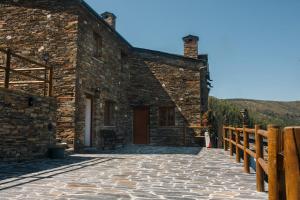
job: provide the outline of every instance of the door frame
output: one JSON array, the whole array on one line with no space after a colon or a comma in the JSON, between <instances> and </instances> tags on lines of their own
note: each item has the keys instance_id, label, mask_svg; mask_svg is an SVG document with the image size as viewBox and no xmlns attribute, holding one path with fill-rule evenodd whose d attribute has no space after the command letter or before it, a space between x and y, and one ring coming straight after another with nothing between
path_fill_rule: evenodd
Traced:
<instances>
[{"instance_id":1,"label":"door frame","mask_svg":"<svg viewBox=\"0 0 300 200\"><path fill-rule=\"evenodd\" d=\"M132 125L132 144L134 144L139 145L135 143L135 134L134 130L135 120L134 114L135 116L135 109L146 109L148 112L147 127L147 134L146 138L147 140L146 145L149 145L150 143L150 106L136 106L132 108L133 112Z\"/></svg>"},{"instance_id":2,"label":"door frame","mask_svg":"<svg viewBox=\"0 0 300 200\"><path fill-rule=\"evenodd\" d=\"M86 100L86 99L90 99L91 103L91 114L90 118L91 116L90 121L90 145L88 146L85 145L85 131L84 134L84 146L87 147L92 147L93 145L93 125L94 111L93 107L94 103L93 99L93 95L89 94L85 94L85 102ZM85 119L86 117L86 103L85 105ZM86 128L86 124L85 122L85 126Z\"/></svg>"}]
</instances>

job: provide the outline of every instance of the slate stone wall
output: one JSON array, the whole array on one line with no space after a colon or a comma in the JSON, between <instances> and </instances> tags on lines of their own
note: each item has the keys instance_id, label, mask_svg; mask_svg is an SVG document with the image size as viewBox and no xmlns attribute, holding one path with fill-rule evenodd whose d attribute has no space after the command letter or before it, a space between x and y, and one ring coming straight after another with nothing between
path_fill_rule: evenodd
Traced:
<instances>
[{"instance_id":1,"label":"slate stone wall","mask_svg":"<svg viewBox=\"0 0 300 200\"><path fill-rule=\"evenodd\" d=\"M32 159L46 156L50 144L55 144L56 120L57 101L53 98L36 96L26 93L9 90L0 88L0 142L0 161L16 161ZM32 105L29 102L31 99Z\"/></svg>"},{"instance_id":2,"label":"slate stone wall","mask_svg":"<svg viewBox=\"0 0 300 200\"><path fill-rule=\"evenodd\" d=\"M82 149L84 145L85 115L85 99L88 95L93 101L93 117L92 121L93 125L92 136L93 147L102 148L103 142L101 134L101 130L113 130L116 134L116 145L120 146L128 142L128 135L130 135L130 122L129 118L130 112L127 99L127 89L129 86L129 67L127 61L130 49L128 45L113 34L106 24L84 10L81 10L79 17L79 24L77 68L76 107L76 140L77 149ZM114 122L112 126L105 126L104 121L104 106L106 101L111 101L114 105ZM95 34L102 39L101 56L94 56L95 46Z\"/></svg>"},{"instance_id":3,"label":"slate stone wall","mask_svg":"<svg viewBox=\"0 0 300 200\"><path fill-rule=\"evenodd\" d=\"M193 134L200 130L192 129L187 129L186 134L184 131L184 126L195 125L200 125L201 112L205 111L207 108L207 100L201 108L200 103L201 97L201 76L207 72L199 69L206 64L199 61L178 56L174 56L159 52L140 49L136 49L130 60L130 70L131 74L129 100L131 105L139 106L140 105L145 105L150 107L150 143L153 145L194 145ZM159 121L158 117L159 107L163 107L166 106L175 106L175 127L160 127L158 121ZM203 91L207 89L206 84L202 90ZM202 98L207 98L203 96Z\"/></svg>"},{"instance_id":4,"label":"slate stone wall","mask_svg":"<svg viewBox=\"0 0 300 200\"><path fill-rule=\"evenodd\" d=\"M54 89L53 87L54 95L58 100L57 137L71 146L73 145L75 126L75 89L76 77L75 69L76 65L78 18L77 14L78 6L73 0L66 0L62 1L58 0L27 0L11 1L5 0L0 2L1 11L0 16L0 47L4 48L8 47L19 54L39 62L43 63L42 55L46 52L50 54L50 60L49 65L54 66ZM20 89L35 94L43 94L43 85L39 84L31 85L10 86L14 89ZM37 67L14 58L12 68L20 68ZM17 77L13 74L11 80L34 80L23 77ZM34 74L43 77L43 72L39 72ZM0 79L4 81L3 73L0 72Z\"/></svg>"},{"instance_id":5,"label":"slate stone wall","mask_svg":"<svg viewBox=\"0 0 300 200\"><path fill-rule=\"evenodd\" d=\"M0 3L1 10L0 17L0 48L9 47L16 52L43 63L42 56L47 51L50 56L50 63L54 68L54 96L58 100L57 119L57 137L63 142L67 142L70 148L75 145L76 150L84 149L85 113L85 97L90 97L93 101L92 134L92 146L101 148L103 143L101 135L101 130L114 130L117 136L116 142L118 146L128 143L132 143L132 114L134 106L145 105L150 105L150 138L151 144L160 145L176 145L193 144L193 133L198 130L189 129L184 137L184 125L200 124L201 112L207 111L207 104L208 94L205 77L206 73L205 69L199 70L206 64L199 60L158 52L133 48L91 10L80 1L70 0L34 0L26 0L13 1L5 0ZM176 106L176 127L163 128L158 126L158 107L172 105ZM114 102L115 123L109 127L104 125L104 105L106 101ZM15 87L29 92L41 94L42 85L22 85L21 88ZM95 33L102 38L101 56L94 56L95 40ZM15 60L13 66L24 63ZM0 79L3 80L3 73L0 72ZM0 65L3 60L0 55Z\"/></svg>"}]
</instances>

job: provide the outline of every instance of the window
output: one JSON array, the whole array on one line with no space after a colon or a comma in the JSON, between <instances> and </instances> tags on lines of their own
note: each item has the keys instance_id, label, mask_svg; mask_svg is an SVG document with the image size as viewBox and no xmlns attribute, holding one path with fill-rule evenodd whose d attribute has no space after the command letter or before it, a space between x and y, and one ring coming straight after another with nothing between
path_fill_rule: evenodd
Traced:
<instances>
[{"instance_id":1,"label":"window","mask_svg":"<svg viewBox=\"0 0 300 200\"><path fill-rule=\"evenodd\" d=\"M159 125L162 126L175 126L175 108L173 107L160 107L159 110Z\"/></svg>"},{"instance_id":2,"label":"window","mask_svg":"<svg viewBox=\"0 0 300 200\"><path fill-rule=\"evenodd\" d=\"M113 126L114 124L114 106L115 108L114 102L110 101L106 101L105 103L104 110L104 125L107 126Z\"/></svg>"},{"instance_id":3,"label":"window","mask_svg":"<svg viewBox=\"0 0 300 200\"><path fill-rule=\"evenodd\" d=\"M94 43L95 41L94 50L94 56L98 58L102 56L102 38L99 34L95 33L94 34Z\"/></svg>"}]
</instances>

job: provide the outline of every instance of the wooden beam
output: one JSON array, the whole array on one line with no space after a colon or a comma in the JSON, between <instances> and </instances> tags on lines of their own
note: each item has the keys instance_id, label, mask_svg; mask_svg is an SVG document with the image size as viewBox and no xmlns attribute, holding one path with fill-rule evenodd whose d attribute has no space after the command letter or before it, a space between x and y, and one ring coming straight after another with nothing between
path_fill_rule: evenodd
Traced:
<instances>
[{"instance_id":1,"label":"wooden beam","mask_svg":"<svg viewBox=\"0 0 300 200\"><path fill-rule=\"evenodd\" d=\"M266 138L268 138L268 131L262 130L258 130L258 132L257 133L262 136Z\"/></svg>"},{"instance_id":2,"label":"wooden beam","mask_svg":"<svg viewBox=\"0 0 300 200\"><path fill-rule=\"evenodd\" d=\"M23 84L39 84L40 83L41 84L45 82L43 81L12 81L8 83L11 84L16 84L14 85ZM3 84L5 82L0 82L0 84Z\"/></svg>"},{"instance_id":3,"label":"wooden beam","mask_svg":"<svg viewBox=\"0 0 300 200\"><path fill-rule=\"evenodd\" d=\"M15 69L11 69L10 67L10 71L20 75L35 79L41 81L48 83L49 81L45 79L35 76L31 75L27 73L25 73L21 71L16 71ZM0 68L4 68L2 67L0 66Z\"/></svg>"},{"instance_id":4,"label":"wooden beam","mask_svg":"<svg viewBox=\"0 0 300 200\"><path fill-rule=\"evenodd\" d=\"M299 173L300 167L300 156L299 158L300 152L300 127L296 128L292 127L288 127L284 129L284 166L285 170L286 194L287 199L296 200L300 199L300 171Z\"/></svg>"},{"instance_id":5,"label":"wooden beam","mask_svg":"<svg viewBox=\"0 0 300 200\"><path fill-rule=\"evenodd\" d=\"M255 125L255 141L256 159L256 185L257 191L262 192L264 192L264 172L262 167L259 162L259 159L263 159L263 147L262 136L258 134L258 131L260 127L257 125Z\"/></svg>"},{"instance_id":6,"label":"wooden beam","mask_svg":"<svg viewBox=\"0 0 300 200\"><path fill-rule=\"evenodd\" d=\"M279 196L278 173L278 140L280 132L280 126L270 125L268 127L268 176L269 200L279 200Z\"/></svg>"},{"instance_id":7,"label":"wooden beam","mask_svg":"<svg viewBox=\"0 0 300 200\"><path fill-rule=\"evenodd\" d=\"M232 138L232 131L233 130L229 129L229 141L230 139L229 144L230 152L230 156L233 156L233 146L232 141L233 143Z\"/></svg>"},{"instance_id":8,"label":"wooden beam","mask_svg":"<svg viewBox=\"0 0 300 200\"><path fill-rule=\"evenodd\" d=\"M243 141L244 145L243 143L244 149L244 170L246 173L250 173L249 155L247 153L246 149L250 148L249 147L249 136L247 132L246 131L246 127L244 124L243 129Z\"/></svg>"},{"instance_id":9,"label":"wooden beam","mask_svg":"<svg viewBox=\"0 0 300 200\"><path fill-rule=\"evenodd\" d=\"M236 144L235 146L236 156L236 162L240 163L240 158L239 147L238 146L240 142L240 134L238 130L236 128L235 132L236 136L235 135L236 142L235 140Z\"/></svg>"},{"instance_id":10,"label":"wooden beam","mask_svg":"<svg viewBox=\"0 0 300 200\"><path fill-rule=\"evenodd\" d=\"M227 133L226 135L227 131L225 127L224 125L222 131L223 129L223 146L225 151L229 150L228 149L227 143L226 138L227 140Z\"/></svg>"},{"instance_id":11,"label":"wooden beam","mask_svg":"<svg viewBox=\"0 0 300 200\"><path fill-rule=\"evenodd\" d=\"M245 149L247 154L254 158L256 158L256 153L251 150L247 148L248 149Z\"/></svg>"},{"instance_id":12,"label":"wooden beam","mask_svg":"<svg viewBox=\"0 0 300 200\"><path fill-rule=\"evenodd\" d=\"M255 129L245 128L245 130L247 133L254 134L255 133Z\"/></svg>"},{"instance_id":13,"label":"wooden beam","mask_svg":"<svg viewBox=\"0 0 300 200\"><path fill-rule=\"evenodd\" d=\"M244 148L244 146L240 144L237 144L238 148L240 148L242 151Z\"/></svg>"},{"instance_id":14,"label":"wooden beam","mask_svg":"<svg viewBox=\"0 0 300 200\"><path fill-rule=\"evenodd\" d=\"M42 67L40 68L27 68L13 69L16 71L40 71L45 70L47 69Z\"/></svg>"},{"instance_id":15,"label":"wooden beam","mask_svg":"<svg viewBox=\"0 0 300 200\"><path fill-rule=\"evenodd\" d=\"M269 174L268 165L268 164L264 159L260 158L257 160L257 161L267 175Z\"/></svg>"}]
</instances>

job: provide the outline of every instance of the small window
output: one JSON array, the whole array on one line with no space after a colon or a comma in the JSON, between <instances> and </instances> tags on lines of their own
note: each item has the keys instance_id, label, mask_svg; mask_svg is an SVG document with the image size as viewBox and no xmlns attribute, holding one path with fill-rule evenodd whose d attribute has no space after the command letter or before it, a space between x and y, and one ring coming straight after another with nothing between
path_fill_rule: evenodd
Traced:
<instances>
[{"instance_id":1,"label":"small window","mask_svg":"<svg viewBox=\"0 0 300 200\"><path fill-rule=\"evenodd\" d=\"M94 48L94 56L98 58L102 56L102 38L99 34L95 33L94 34L94 43L95 41Z\"/></svg>"},{"instance_id":2,"label":"small window","mask_svg":"<svg viewBox=\"0 0 300 200\"><path fill-rule=\"evenodd\" d=\"M159 110L159 125L162 126L175 126L175 108L173 107L160 107Z\"/></svg>"},{"instance_id":3,"label":"small window","mask_svg":"<svg viewBox=\"0 0 300 200\"><path fill-rule=\"evenodd\" d=\"M115 115L114 110L114 106L115 106L114 102L110 101L106 101L105 103L104 110L104 125L107 126L113 126L114 124L114 117Z\"/></svg>"}]
</instances>

